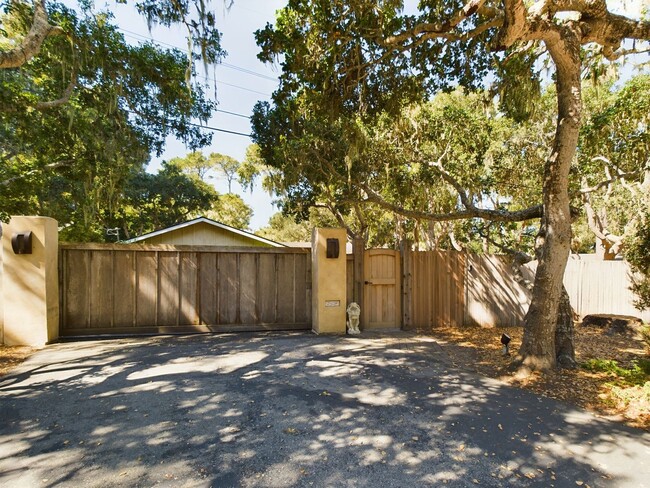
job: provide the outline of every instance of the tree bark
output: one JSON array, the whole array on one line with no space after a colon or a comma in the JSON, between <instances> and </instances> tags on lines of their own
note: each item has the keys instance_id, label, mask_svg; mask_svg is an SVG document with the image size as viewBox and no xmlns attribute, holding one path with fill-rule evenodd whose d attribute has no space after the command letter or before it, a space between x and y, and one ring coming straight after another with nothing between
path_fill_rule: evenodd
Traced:
<instances>
[{"instance_id":1,"label":"tree bark","mask_svg":"<svg viewBox=\"0 0 650 488\"><path fill-rule=\"evenodd\" d=\"M28 33L17 46L6 51L0 50L0 69L9 68L16 68L21 66L39 53L43 42L49 35L60 34L64 32L61 27L50 24L44 0L34 1L34 16L32 24Z\"/></svg>"},{"instance_id":2,"label":"tree bark","mask_svg":"<svg viewBox=\"0 0 650 488\"><path fill-rule=\"evenodd\" d=\"M562 286L555 333L555 353L557 366L564 368L571 369L576 367L574 341L574 331L573 310L571 306L570 299L566 287Z\"/></svg>"},{"instance_id":3,"label":"tree bark","mask_svg":"<svg viewBox=\"0 0 650 488\"><path fill-rule=\"evenodd\" d=\"M526 369L547 370L557 365L555 333L562 294L562 282L570 249L571 233L571 220L568 190L568 182L570 166L577 147L582 108L580 71L581 67L579 38L570 26L560 26L553 37L544 41L556 67L556 84L558 96L558 116L555 138L552 151L545 165L543 189L543 216L538 242L538 265L533 288L531 303L525 318L524 336L517 360Z\"/></svg>"}]
</instances>

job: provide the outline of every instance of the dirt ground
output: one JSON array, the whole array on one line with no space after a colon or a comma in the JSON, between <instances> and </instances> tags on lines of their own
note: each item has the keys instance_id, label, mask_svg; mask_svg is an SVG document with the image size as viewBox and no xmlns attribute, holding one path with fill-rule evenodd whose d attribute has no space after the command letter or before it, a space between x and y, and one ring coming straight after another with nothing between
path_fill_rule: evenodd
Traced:
<instances>
[{"instance_id":1,"label":"dirt ground","mask_svg":"<svg viewBox=\"0 0 650 488\"><path fill-rule=\"evenodd\" d=\"M469 367L482 375L500 379L512 385L530 389L542 395L577 405L600 415L616 418L634 427L650 430L650 377L646 376L645 384L634 386L611 372L592 372L582 367L572 370L559 370L542 375L534 374L523 380L517 378L509 369L512 358L502 356L501 334L506 333L511 337L510 350L515 354L521 343L523 331L520 327L503 327L491 328L469 327L464 329L452 328L435 328L430 335L436 339L459 366ZM629 368L640 359L650 359L641 338L619 335L606 335L602 330L577 326L575 336L576 361L581 365L590 360L615 360L621 368Z\"/></svg>"},{"instance_id":2,"label":"dirt ground","mask_svg":"<svg viewBox=\"0 0 650 488\"><path fill-rule=\"evenodd\" d=\"M0 345L0 377L8 373L12 369L21 363L37 350L31 347L25 346L8 346Z\"/></svg>"}]
</instances>

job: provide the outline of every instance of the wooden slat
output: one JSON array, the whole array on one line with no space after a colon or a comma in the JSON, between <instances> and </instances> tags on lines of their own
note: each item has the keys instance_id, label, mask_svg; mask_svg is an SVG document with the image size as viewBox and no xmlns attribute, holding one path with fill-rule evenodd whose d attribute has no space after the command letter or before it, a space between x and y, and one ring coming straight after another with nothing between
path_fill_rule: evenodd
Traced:
<instances>
[{"instance_id":1,"label":"wooden slat","mask_svg":"<svg viewBox=\"0 0 650 488\"><path fill-rule=\"evenodd\" d=\"M178 325L199 325L199 316L198 281L199 277L198 268L198 260L197 253L180 253L180 274L179 278L180 288L180 300L179 321Z\"/></svg>"},{"instance_id":2,"label":"wooden slat","mask_svg":"<svg viewBox=\"0 0 650 488\"><path fill-rule=\"evenodd\" d=\"M149 326L156 326L157 322L156 318L158 296L157 257L155 252L136 252L136 276L137 280L136 301L136 327Z\"/></svg>"},{"instance_id":3,"label":"wooden slat","mask_svg":"<svg viewBox=\"0 0 650 488\"><path fill-rule=\"evenodd\" d=\"M113 264L114 268L113 293L114 297L113 312L113 323L114 327L133 327L137 324L134 323L136 296L136 281L135 256L133 252L115 252Z\"/></svg>"},{"instance_id":4,"label":"wooden slat","mask_svg":"<svg viewBox=\"0 0 650 488\"><path fill-rule=\"evenodd\" d=\"M218 311L217 324L235 324L239 323L239 295L240 293L238 263L238 254L234 253L224 253L218 255Z\"/></svg>"},{"instance_id":5,"label":"wooden slat","mask_svg":"<svg viewBox=\"0 0 650 488\"><path fill-rule=\"evenodd\" d=\"M88 252L70 250L65 250L62 254L66 257L61 262L65 266L64 275L64 288L60 291L65 295L64 302L66 307L62 314L63 320L62 329L73 328L82 328L89 327L89 277L90 273L89 264L90 257Z\"/></svg>"},{"instance_id":6,"label":"wooden slat","mask_svg":"<svg viewBox=\"0 0 650 488\"><path fill-rule=\"evenodd\" d=\"M257 307L258 289L257 281L259 276L258 259L259 255L249 254L239 254L239 272L240 294L240 323L256 323L260 321Z\"/></svg>"},{"instance_id":7,"label":"wooden slat","mask_svg":"<svg viewBox=\"0 0 650 488\"><path fill-rule=\"evenodd\" d=\"M199 277L200 323L204 325L213 325L218 324L218 290L217 267L217 253L198 253L199 271Z\"/></svg>"},{"instance_id":8,"label":"wooden slat","mask_svg":"<svg viewBox=\"0 0 650 488\"><path fill-rule=\"evenodd\" d=\"M262 323L273 323L277 321L278 271L276 267L276 255L266 254L261 254L257 256L257 264L258 268L257 275L257 290L256 299L258 315L256 319L251 321L258 321Z\"/></svg>"},{"instance_id":9,"label":"wooden slat","mask_svg":"<svg viewBox=\"0 0 650 488\"><path fill-rule=\"evenodd\" d=\"M113 265L112 252L105 253L94 251L90 253L90 281L88 285L90 296L90 317L89 321L90 327L97 325L107 325L112 326L113 298Z\"/></svg>"},{"instance_id":10,"label":"wooden slat","mask_svg":"<svg viewBox=\"0 0 650 488\"><path fill-rule=\"evenodd\" d=\"M179 293L180 275L179 271L180 261L179 253L173 252L162 252L158 254L158 301L157 324L160 326L178 326L180 298Z\"/></svg>"},{"instance_id":11,"label":"wooden slat","mask_svg":"<svg viewBox=\"0 0 650 488\"><path fill-rule=\"evenodd\" d=\"M277 278L276 299L276 321L279 323L290 323L295 321L295 309L297 297L297 291L295 285L296 261L296 255L277 255L277 269L276 274Z\"/></svg>"},{"instance_id":12,"label":"wooden slat","mask_svg":"<svg viewBox=\"0 0 650 488\"><path fill-rule=\"evenodd\" d=\"M301 255L295 255L295 263L294 286L296 297L295 303L294 320L298 323L306 323L311 322L311 260L309 256Z\"/></svg>"}]
</instances>

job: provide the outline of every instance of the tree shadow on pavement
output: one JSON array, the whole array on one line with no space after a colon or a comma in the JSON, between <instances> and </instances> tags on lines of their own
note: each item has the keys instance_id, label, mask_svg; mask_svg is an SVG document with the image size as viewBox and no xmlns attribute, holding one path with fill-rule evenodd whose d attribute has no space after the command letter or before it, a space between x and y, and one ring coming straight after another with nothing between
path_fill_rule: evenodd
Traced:
<instances>
[{"instance_id":1,"label":"tree shadow on pavement","mask_svg":"<svg viewBox=\"0 0 650 488\"><path fill-rule=\"evenodd\" d=\"M289 334L240 334L108 340L53 345L35 355L13 374L0 380L0 481L3 486L110 485L150 486L159 483L169 486L477 486L643 486L650 477L645 461L650 451L649 434L585 413L570 406L452 367L433 340L406 334L353 338Z\"/></svg>"}]
</instances>

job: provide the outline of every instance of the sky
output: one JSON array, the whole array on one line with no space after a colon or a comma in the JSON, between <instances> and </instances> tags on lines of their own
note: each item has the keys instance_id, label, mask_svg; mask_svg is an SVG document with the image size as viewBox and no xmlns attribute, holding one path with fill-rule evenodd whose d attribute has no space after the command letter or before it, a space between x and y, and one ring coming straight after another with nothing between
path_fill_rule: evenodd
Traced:
<instances>
[{"instance_id":1,"label":"sky","mask_svg":"<svg viewBox=\"0 0 650 488\"><path fill-rule=\"evenodd\" d=\"M237 0L230 8L226 8L226 2L214 0L212 4L218 17L218 25L222 35L222 46L228 53L222 63L208 73L211 87L215 87L214 78L216 72L218 110L205 125L234 132L249 134L251 130L248 117L252 114L253 107L258 100L270 100L271 95L278 85L277 78L279 71L276 67L262 63L256 57L259 50L254 40L254 32L274 20L276 11L285 4L285 0ZM181 28L170 29L154 27L150 33L143 17L139 16L131 5L119 5L109 0L104 7L114 13L116 23L128 42L136 44L141 41L152 40L164 47L177 47L183 51L187 50L184 32ZM243 190L237 185L233 185L233 192L239 194L254 211L250 226L253 231L266 226L271 215L279 210L272 205L272 198L258 184L252 192ZM244 159L246 149L252 142L248 137L215 131L211 145L202 149L203 154L215 152L232 156L240 161ZM170 136L167 141L166 150L160 158L153 158L147 170L153 172L157 171L162 161L184 156L190 151L179 141ZM228 188L225 180L212 180L218 191L225 194ZM96 2L96 7L101 7L101 2ZM214 88L207 91L214 94ZM199 77L200 82L208 81Z\"/></svg>"}]
</instances>

